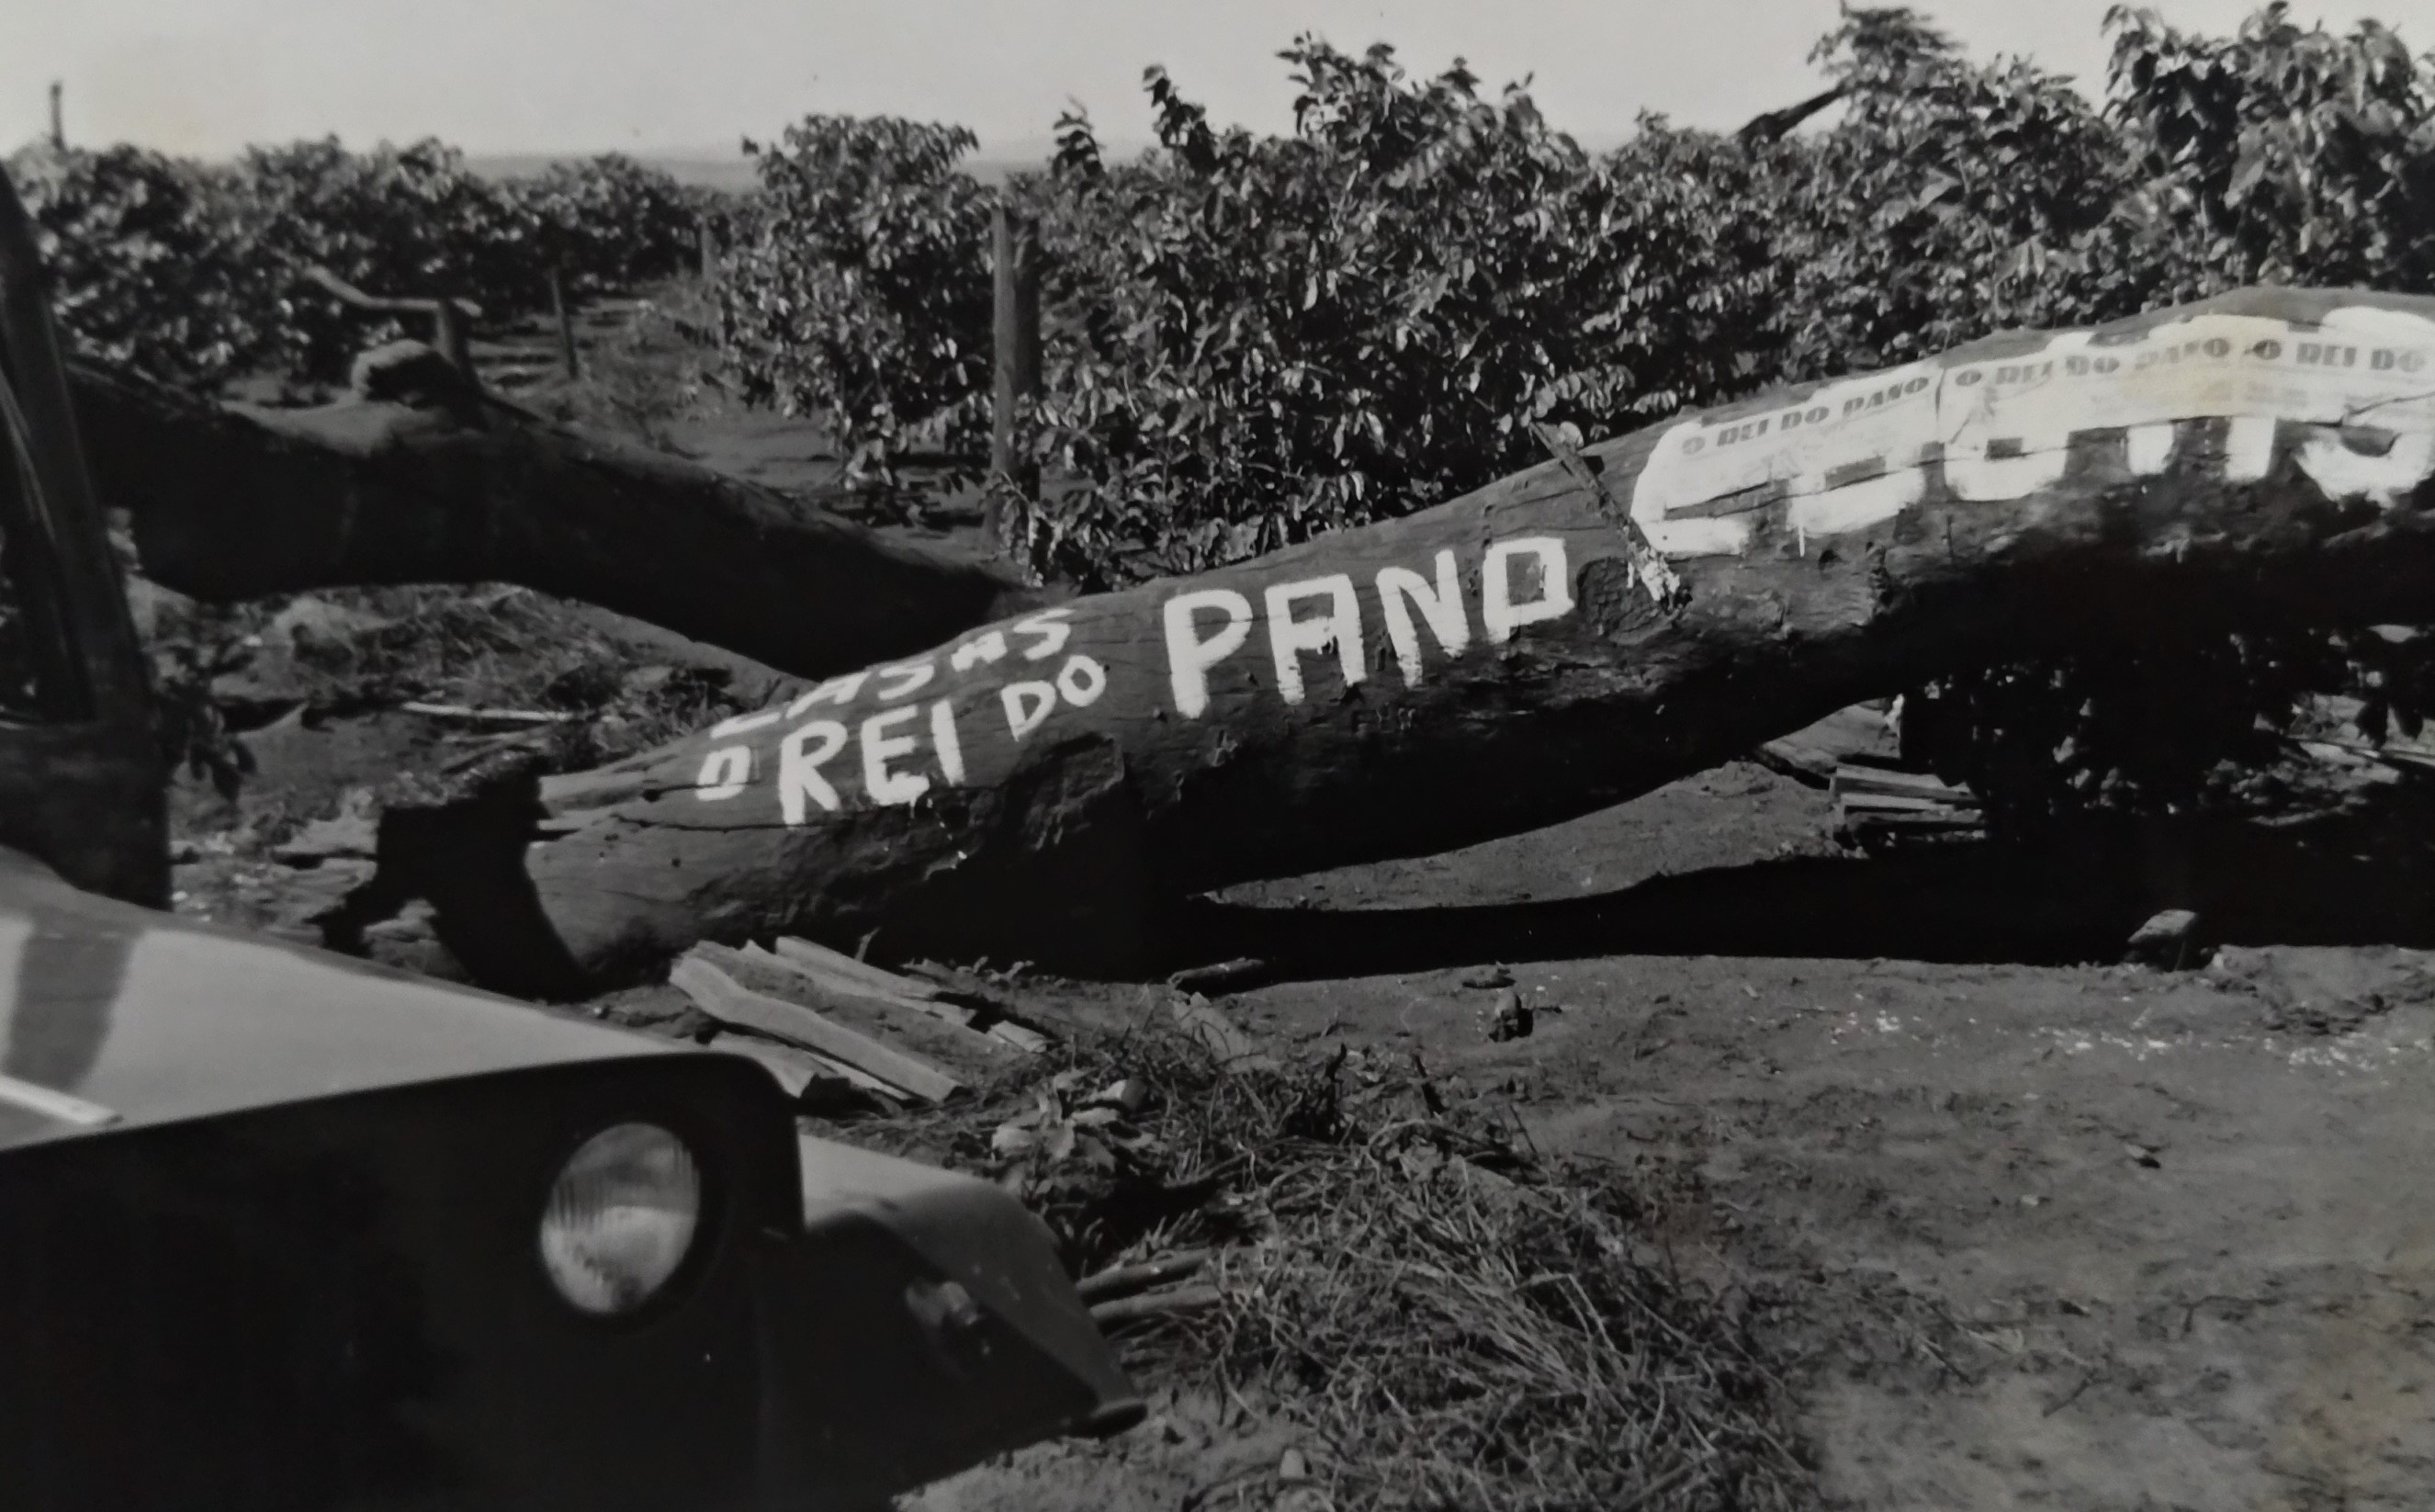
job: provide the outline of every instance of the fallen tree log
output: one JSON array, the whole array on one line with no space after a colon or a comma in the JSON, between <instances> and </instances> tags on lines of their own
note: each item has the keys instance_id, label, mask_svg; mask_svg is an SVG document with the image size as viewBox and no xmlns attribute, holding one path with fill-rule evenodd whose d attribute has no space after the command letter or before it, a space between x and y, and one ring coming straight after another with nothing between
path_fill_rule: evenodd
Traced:
<instances>
[{"instance_id":1,"label":"fallen tree log","mask_svg":"<svg viewBox=\"0 0 2435 1512\"><path fill-rule=\"evenodd\" d=\"M508 582L600 605L742 653L783 671L812 677L921 650L958 631L1038 602L1038 596L993 567L899 544L773 491L659 452L538 420L463 389L461 377L413 367L418 347L402 343L389 367L360 368L354 401L296 409L212 405L123 374L72 366L77 413L104 503L129 511L143 572L186 595L219 601L337 585Z\"/></svg>"},{"instance_id":2,"label":"fallen tree log","mask_svg":"<svg viewBox=\"0 0 2435 1512\"><path fill-rule=\"evenodd\" d=\"M2007 335L1896 370L1780 391L1574 452L1449 504L1207 574L1079 600L963 634L924 654L860 670L621 766L460 808L386 815L381 862L393 886L428 895L449 942L478 977L513 991L565 994L644 974L693 942L799 932L847 944L877 929L885 947L1135 965L1159 900L1242 880L1449 848L1566 819L1716 763L1841 707L1973 664L2218 630L2435 618L2435 299L2255 290L2084 332Z\"/></svg>"}]
</instances>

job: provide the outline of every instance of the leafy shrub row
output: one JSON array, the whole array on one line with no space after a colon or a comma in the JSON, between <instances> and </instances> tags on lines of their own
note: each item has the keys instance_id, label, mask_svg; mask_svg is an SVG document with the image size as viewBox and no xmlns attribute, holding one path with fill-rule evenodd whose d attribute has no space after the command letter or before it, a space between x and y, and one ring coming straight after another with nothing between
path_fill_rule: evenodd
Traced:
<instances>
[{"instance_id":1,"label":"leafy shrub row","mask_svg":"<svg viewBox=\"0 0 2435 1512\"><path fill-rule=\"evenodd\" d=\"M1488 98L1464 68L1415 80L1384 45L1354 57L1306 36L1283 54L1301 91L1290 135L1216 130L1161 69L1145 80L1159 148L1133 162L1107 162L1087 119L1067 117L1050 166L999 191L1041 226L1046 255L1046 389L1024 433L1058 487L1017 513L1015 546L1035 570L1097 586L1205 568L1329 530L1428 506L1542 459L1530 423L1603 435L1772 386L1904 362L2007 327L2087 324L2248 284L2300 283L2435 292L2435 67L2373 21L2341 35L2299 25L2276 3L2224 38L2189 34L2128 8L2108 14L2114 59L2101 101L2024 60L1975 61L1908 9L1851 9L1813 56L1842 97L1831 125L1778 138L1688 130L1649 116L1627 146L1595 155L1551 126L1519 88ZM955 168L972 138L952 129L813 117L762 160L764 193L726 304L734 356L754 391L828 411L872 466L920 420L952 444L977 448L987 422L987 191ZM2351 641L2321 637L2161 651L2143 678L2081 666L2000 669L1936 689L1940 758L1957 773L2006 788L2006 812L2034 815L2101 800L2185 808L2291 711L2295 690L2360 678L2398 687L2419 674L2362 668Z\"/></svg>"},{"instance_id":2,"label":"leafy shrub row","mask_svg":"<svg viewBox=\"0 0 2435 1512\"><path fill-rule=\"evenodd\" d=\"M333 376L372 332L298 275L318 265L375 294L470 298L491 318L510 318L546 306L548 269L559 267L576 298L667 275L691 263L700 198L662 173L615 155L556 165L534 179L495 182L472 172L458 150L432 141L354 154L334 139L250 149L234 165L204 165L123 145L95 151L27 148L9 163L10 175L34 216L54 274L61 322L87 352L166 379L206 385L253 370Z\"/></svg>"}]
</instances>

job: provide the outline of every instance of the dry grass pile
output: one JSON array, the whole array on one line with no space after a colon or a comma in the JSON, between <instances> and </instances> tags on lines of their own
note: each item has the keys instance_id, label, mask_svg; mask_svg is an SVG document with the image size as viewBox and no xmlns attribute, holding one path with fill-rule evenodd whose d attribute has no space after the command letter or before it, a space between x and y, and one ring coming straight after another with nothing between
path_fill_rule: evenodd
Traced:
<instances>
[{"instance_id":1,"label":"dry grass pile","mask_svg":"<svg viewBox=\"0 0 2435 1512\"><path fill-rule=\"evenodd\" d=\"M1387 1059L1343 1052L1302 1067L1226 1072L1189 1040L1140 1034L1062 1048L1052 1063L967 1106L855 1126L846 1135L996 1176L1050 1222L1078 1274L1187 1246L1216 1249L1197 1283L1217 1288L1216 1305L1169 1315L1126 1336L1130 1364L1144 1382L1205 1386L1285 1415L1307 1430L1314 1485L1336 1508L1766 1509L1812 1505L1811 1474L1788 1430L1788 1396L1753 1329L1753 1303L1679 1275L1655 1239L1664 1201L1627 1172L1543 1159L1497 1111Z\"/></svg>"}]
</instances>

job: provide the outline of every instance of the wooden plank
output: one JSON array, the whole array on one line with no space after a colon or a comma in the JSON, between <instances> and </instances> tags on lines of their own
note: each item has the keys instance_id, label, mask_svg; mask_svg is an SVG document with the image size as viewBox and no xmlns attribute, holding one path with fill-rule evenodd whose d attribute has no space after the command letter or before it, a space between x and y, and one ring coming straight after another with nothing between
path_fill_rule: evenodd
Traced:
<instances>
[{"instance_id":1,"label":"wooden plank","mask_svg":"<svg viewBox=\"0 0 2435 1512\"><path fill-rule=\"evenodd\" d=\"M1885 768L1846 764L1838 768L1831 782L1834 796L1859 793L1934 799L1956 805L1977 806L1977 798L1968 788L1948 784L1929 774L1898 771Z\"/></svg>"},{"instance_id":2,"label":"wooden plank","mask_svg":"<svg viewBox=\"0 0 2435 1512\"><path fill-rule=\"evenodd\" d=\"M1929 797L1902 796L1879 793L1846 793L1836 800L1844 809L1892 812L1933 812L1976 816L1980 806L1975 801L1956 803Z\"/></svg>"},{"instance_id":3,"label":"wooden plank","mask_svg":"<svg viewBox=\"0 0 2435 1512\"><path fill-rule=\"evenodd\" d=\"M783 971L830 996L873 1003L918 1013L939 1021L959 1027L970 1027L980 1012L968 1004L939 998L916 997L871 986L859 979L845 977L789 956L771 952L756 945L747 945L741 954Z\"/></svg>"},{"instance_id":4,"label":"wooden plank","mask_svg":"<svg viewBox=\"0 0 2435 1512\"><path fill-rule=\"evenodd\" d=\"M803 967L899 997L931 999L941 997L941 989L930 982L891 972L800 937L779 936L774 942L774 954Z\"/></svg>"},{"instance_id":5,"label":"wooden plank","mask_svg":"<svg viewBox=\"0 0 2435 1512\"><path fill-rule=\"evenodd\" d=\"M1039 1053L1046 1050L1051 1042L1048 1036L1023 1025L1002 1019L989 1025L985 1033L991 1037L1009 1045L1026 1053Z\"/></svg>"},{"instance_id":6,"label":"wooden plank","mask_svg":"<svg viewBox=\"0 0 2435 1512\"><path fill-rule=\"evenodd\" d=\"M679 961L668 979L711 1017L722 1022L751 1028L811 1050L872 1076L901 1095L922 1102L941 1103L965 1090L964 1084L938 1067L833 1021L808 1007L745 988L715 963L695 952Z\"/></svg>"},{"instance_id":7,"label":"wooden plank","mask_svg":"<svg viewBox=\"0 0 2435 1512\"><path fill-rule=\"evenodd\" d=\"M935 1065L968 1084L979 1084L998 1074L1018 1058L1012 1047L968 1028L934 1017L916 1006L873 996L838 992L828 984L799 974L775 956L705 944L693 952L717 965L746 989L814 1011L828 1020Z\"/></svg>"},{"instance_id":8,"label":"wooden plank","mask_svg":"<svg viewBox=\"0 0 2435 1512\"><path fill-rule=\"evenodd\" d=\"M845 1066L798 1048L772 1040L734 1033L722 1033L710 1043L710 1049L745 1055L768 1069L791 1099L801 1102L825 1103L858 1090L872 1092L897 1101L884 1083Z\"/></svg>"}]
</instances>

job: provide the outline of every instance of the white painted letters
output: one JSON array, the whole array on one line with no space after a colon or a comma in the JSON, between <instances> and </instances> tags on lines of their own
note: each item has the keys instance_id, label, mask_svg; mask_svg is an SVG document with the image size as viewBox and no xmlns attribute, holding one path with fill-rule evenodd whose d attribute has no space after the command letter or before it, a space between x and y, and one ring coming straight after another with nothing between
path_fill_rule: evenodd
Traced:
<instances>
[{"instance_id":1,"label":"white painted letters","mask_svg":"<svg viewBox=\"0 0 2435 1512\"><path fill-rule=\"evenodd\" d=\"M717 747L706 753L695 783L696 796L701 801L719 801L734 798L742 792L751 780L752 769L751 753L748 746Z\"/></svg>"},{"instance_id":2,"label":"white painted letters","mask_svg":"<svg viewBox=\"0 0 2435 1512\"><path fill-rule=\"evenodd\" d=\"M1186 718L1200 718L1209 704L1206 672L1243 645L1250 633L1252 610L1244 595L1228 589L1206 589L1178 595L1166 602L1163 612L1172 695L1177 710ZM1207 639L1200 638L1195 623L1196 612L1214 608L1225 617L1225 624Z\"/></svg>"},{"instance_id":3,"label":"white painted letters","mask_svg":"<svg viewBox=\"0 0 2435 1512\"><path fill-rule=\"evenodd\" d=\"M1012 628L1017 634L1039 637L1035 644L1026 647L1023 652L1025 659L1034 661L1046 659L1062 651L1071 634L1070 627L1061 622L1071 616L1072 610L1058 607L1019 619Z\"/></svg>"},{"instance_id":4,"label":"white painted letters","mask_svg":"<svg viewBox=\"0 0 2435 1512\"><path fill-rule=\"evenodd\" d=\"M1011 737L1019 742L1041 724L1056 705L1058 695L1056 687L1051 683L1041 681L1023 681L1010 684L1000 689L1000 697Z\"/></svg>"},{"instance_id":5,"label":"white painted letters","mask_svg":"<svg viewBox=\"0 0 2435 1512\"><path fill-rule=\"evenodd\" d=\"M774 708L768 708L732 717L714 725L709 733L712 739L723 739L748 733L775 724L784 717L784 712Z\"/></svg>"},{"instance_id":6,"label":"white painted letters","mask_svg":"<svg viewBox=\"0 0 2435 1512\"><path fill-rule=\"evenodd\" d=\"M1056 686L1066 702L1076 707L1086 707L1097 701L1107 688L1107 677L1104 669L1094 658L1079 653L1068 658L1056 679Z\"/></svg>"},{"instance_id":7,"label":"white painted letters","mask_svg":"<svg viewBox=\"0 0 2435 1512\"><path fill-rule=\"evenodd\" d=\"M1518 627L1561 617L1574 608L1563 541L1557 537L1529 537L1499 542L1488 547L1482 570L1482 623L1491 644L1505 644ZM1539 597L1528 602L1513 601L1512 558L1525 555L1535 561Z\"/></svg>"},{"instance_id":8,"label":"white painted letters","mask_svg":"<svg viewBox=\"0 0 2435 1512\"><path fill-rule=\"evenodd\" d=\"M1303 653L1336 649L1347 684L1360 682L1366 670L1362 650L1357 600L1351 578L1343 573L1323 578L1269 586L1265 596L1269 633L1280 694L1288 704L1301 704L1305 693L1300 659ZM1296 601L1322 598L1329 601L1328 613L1317 618L1296 621L1291 615Z\"/></svg>"},{"instance_id":9,"label":"white painted letters","mask_svg":"<svg viewBox=\"0 0 2435 1512\"><path fill-rule=\"evenodd\" d=\"M1454 551L1445 548L1435 555L1435 587L1416 571L1392 565L1379 571L1377 588L1388 634L1407 686L1419 685L1422 673L1421 644L1411 612L1416 608L1447 655L1459 655L1468 646L1469 633Z\"/></svg>"},{"instance_id":10,"label":"white painted letters","mask_svg":"<svg viewBox=\"0 0 2435 1512\"><path fill-rule=\"evenodd\" d=\"M884 702L890 702L911 695L929 684L937 674L935 665L927 659L917 663L892 665L877 669L879 683L877 696Z\"/></svg>"},{"instance_id":11,"label":"white painted letters","mask_svg":"<svg viewBox=\"0 0 2435 1512\"><path fill-rule=\"evenodd\" d=\"M844 725L833 721L814 721L790 731L781 741L777 782L782 819L788 826L801 826L807 816L806 797L832 813L840 807L838 792L819 771L821 765L838 755L849 738Z\"/></svg>"},{"instance_id":12,"label":"white painted letters","mask_svg":"<svg viewBox=\"0 0 2435 1512\"><path fill-rule=\"evenodd\" d=\"M919 708L907 706L868 718L861 725L860 741L865 789L872 802L883 806L907 805L918 799L931 785L926 777L916 773L890 770L889 763L893 758L912 754L919 749L919 739L911 735L894 736L886 733L889 726L919 717Z\"/></svg>"},{"instance_id":13,"label":"white painted letters","mask_svg":"<svg viewBox=\"0 0 2435 1512\"><path fill-rule=\"evenodd\" d=\"M950 701L941 700L933 706L931 713L931 734L942 774L949 786L962 786L966 777L959 738Z\"/></svg>"},{"instance_id":14,"label":"white painted letters","mask_svg":"<svg viewBox=\"0 0 2435 1512\"><path fill-rule=\"evenodd\" d=\"M981 635L960 645L951 653L950 664L953 670L961 673L985 663L994 663L1007 656L1008 649L1004 634L992 630Z\"/></svg>"},{"instance_id":15,"label":"white painted letters","mask_svg":"<svg viewBox=\"0 0 2435 1512\"><path fill-rule=\"evenodd\" d=\"M842 706L851 703L856 696L870 674L866 671L858 671L827 680L798 697L786 709L787 718L798 717L816 704L826 703Z\"/></svg>"}]
</instances>

